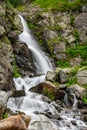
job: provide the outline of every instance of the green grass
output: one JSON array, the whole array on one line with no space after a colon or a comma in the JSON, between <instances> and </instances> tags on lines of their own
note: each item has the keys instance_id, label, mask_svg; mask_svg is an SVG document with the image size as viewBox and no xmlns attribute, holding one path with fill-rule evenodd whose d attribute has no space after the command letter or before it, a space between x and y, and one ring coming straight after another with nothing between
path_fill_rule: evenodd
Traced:
<instances>
[{"instance_id":1,"label":"green grass","mask_svg":"<svg viewBox=\"0 0 87 130\"><path fill-rule=\"evenodd\" d=\"M65 68L71 67L70 66L70 65L68 61L59 60L58 62L57 60L57 63L58 67Z\"/></svg>"},{"instance_id":2,"label":"green grass","mask_svg":"<svg viewBox=\"0 0 87 130\"><path fill-rule=\"evenodd\" d=\"M80 57L84 60L87 60L87 42L86 44L78 45L75 46L67 49L67 52L70 56L72 58L79 56L82 56Z\"/></svg>"},{"instance_id":3,"label":"green grass","mask_svg":"<svg viewBox=\"0 0 87 130\"><path fill-rule=\"evenodd\" d=\"M49 9L53 9L61 11L70 10L79 9L79 7L83 6L81 5L86 5L87 3L87 1L85 0L81 1L83 0L76 0L72 2L68 2L68 0L45 0L47 1L41 0L35 0L35 2L33 3L40 5L40 7Z\"/></svg>"}]
</instances>

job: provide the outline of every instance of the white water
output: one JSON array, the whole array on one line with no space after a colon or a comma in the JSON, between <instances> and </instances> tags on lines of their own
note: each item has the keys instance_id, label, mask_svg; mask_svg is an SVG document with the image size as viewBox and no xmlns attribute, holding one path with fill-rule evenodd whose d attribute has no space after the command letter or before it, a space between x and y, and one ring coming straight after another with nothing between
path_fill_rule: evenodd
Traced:
<instances>
[{"instance_id":1,"label":"white water","mask_svg":"<svg viewBox=\"0 0 87 130\"><path fill-rule=\"evenodd\" d=\"M25 21L21 15L18 16L20 17L23 27L23 34L22 32L19 36L19 40L26 43L26 44L30 50L31 51L34 63L37 69L37 72L42 74L46 74L48 70L49 71L52 71L53 69L52 63L51 63L49 59L42 50L37 42L31 34L31 31L28 29L26 21Z\"/></svg>"},{"instance_id":2,"label":"white water","mask_svg":"<svg viewBox=\"0 0 87 130\"><path fill-rule=\"evenodd\" d=\"M16 111L20 111L26 113L28 115L35 116L34 112L36 111L40 112L44 112L45 110L49 110L52 114L56 113L56 111L54 107L50 104L46 103L47 102L42 101L42 95L37 94L29 92L27 91L32 87L33 87L42 82L45 81L45 76L48 70L49 71L53 71L53 67L51 62L50 61L50 60L41 49L37 42L31 34L31 31L29 30L26 22L21 15L18 16L20 17L23 27L23 31L19 36L19 40L23 42L27 45L31 52L32 53L33 61L36 67L37 72L43 75L31 78L27 76L23 78L22 77L16 78L13 79L15 84L16 90L20 90L24 89L26 93L26 96L19 98L10 98L7 105L8 105L8 108L9 106L11 110L15 112Z\"/></svg>"},{"instance_id":3,"label":"white water","mask_svg":"<svg viewBox=\"0 0 87 130\"><path fill-rule=\"evenodd\" d=\"M58 114L57 111L53 105L49 104L46 102L42 100L42 95L37 94L29 92L28 91L30 88L38 84L39 83L43 82L45 80L45 76L47 72L48 71L52 71L53 69L52 65L49 59L41 49L37 42L33 37L31 34L31 31L29 30L25 21L22 17L22 16L19 15L19 16L21 19L21 20L24 30L19 36L19 40L26 43L26 44L31 51L33 58L35 66L36 64L37 72L44 75L36 77L33 78L29 78L27 75L25 78L18 77L20 78L14 78L14 82L17 90L19 90L24 89L26 93L26 96L19 98L10 98L7 105L11 110L15 112L16 111L20 111L25 113L33 118L35 116L35 112L46 112L44 111L49 110L53 115ZM69 109L70 110L62 109L62 110L59 114L62 119L58 121L58 130L87 130L87 125L82 121L81 121L80 117L76 116L76 113ZM77 101L75 97L75 95L73 95L74 97L74 103L72 107L76 108ZM73 125L71 122L71 121L75 121L76 123L76 125ZM66 95L66 102L68 105L68 100Z\"/></svg>"}]
</instances>

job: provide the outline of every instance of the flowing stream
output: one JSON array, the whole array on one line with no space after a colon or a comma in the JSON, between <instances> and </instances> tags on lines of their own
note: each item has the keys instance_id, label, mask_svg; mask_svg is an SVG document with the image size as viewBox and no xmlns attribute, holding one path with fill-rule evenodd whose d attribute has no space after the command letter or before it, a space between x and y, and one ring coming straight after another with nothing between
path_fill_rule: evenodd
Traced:
<instances>
[{"instance_id":1,"label":"flowing stream","mask_svg":"<svg viewBox=\"0 0 87 130\"><path fill-rule=\"evenodd\" d=\"M57 115L57 114L62 118L58 121L57 119L57 122L58 130L87 130L87 124L80 119L82 118L78 115L81 113L74 110L76 108L77 100L74 94L72 93L74 99L74 103L72 107L72 111L71 109L68 109L62 108L61 112L58 112L52 104L53 103L48 103L44 101L43 102L43 97L42 95L31 92L29 92L29 89L34 86L46 80L45 79L45 78L47 71L53 71L53 69L54 69L50 60L45 54L42 50L40 46L39 46L37 42L31 34L31 31L29 30L26 22L21 15L19 15L21 22L23 26L23 31L19 36L19 40L25 43L27 43L26 44L30 50L32 55L34 64L35 64L36 68L38 74L42 74L43 75L31 78L27 76L23 78L22 77L16 78L13 79L15 84L15 86L17 90L21 90L24 89L26 94L27 95L19 98L17 98L11 97L8 102L7 104L8 108L9 108L14 112L18 111L23 112L32 117L33 118L38 115L34 114L37 112L41 113L42 112L48 111L53 115ZM69 105L68 101L67 94L66 94L64 99L67 104L68 105Z\"/></svg>"}]
</instances>

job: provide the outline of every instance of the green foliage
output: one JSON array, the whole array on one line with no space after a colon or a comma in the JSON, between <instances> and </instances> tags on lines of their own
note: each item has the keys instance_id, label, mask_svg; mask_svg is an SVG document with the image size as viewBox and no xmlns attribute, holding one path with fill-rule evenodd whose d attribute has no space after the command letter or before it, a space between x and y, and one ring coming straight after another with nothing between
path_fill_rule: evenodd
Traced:
<instances>
[{"instance_id":1,"label":"green foliage","mask_svg":"<svg viewBox=\"0 0 87 130\"><path fill-rule=\"evenodd\" d=\"M14 7L16 7L20 5L21 4L21 0L9 0L9 3Z\"/></svg>"},{"instance_id":2,"label":"green foliage","mask_svg":"<svg viewBox=\"0 0 87 130\"><path fill-rule=\"evenodd\" d=\"M21 75L19 71L19 69L16 64L14 60L13 65L13 76L16 78L21 76Z\"/></svg>"},{"instance_id":3,"label":"green foliage","mask_svg":"<svg viewBox=\"0 0 87 130\"><path fill-rule=\"evenodd\" d=\"M83 6L81 5L86 5L87 3L87 1L85 1L85 2L81 0L77 0L70 2L67 0L45 0L47 1L41 0L35 0L35 2L33 3L40 5L40 7L49 9L53 9L58 11L59 9L59 11L72 10L78 9L79 11L79 7Z\"/></svg>"},{"instance_id":4,"label":"green foliage","mask_svg":"<svg viewBox=\"0 0 87 130\"><path fill-rule=\"evenodd\" d=\"M3 119L8 118L8 114L5 112L3 115Z\"/></svg>"},{"instance_id":5,"label":"green foliage","mask_svg":"<svg viewBox=\"0 0 87 130\"><path fill-rule=\"evenodd\" d=\"M79 83L77 81L77 77L71 77L69 79L68 77L67 85L69 87L71 85Z\"/></svg>"},{"instance_id":6,"label":"green foliage","mask_svg":"<svg viewBox=\"0 0 87 130\"><path fill-rule=\"evenodd\" d=\"M79 69L79 66L75 66L71 71L70 74L71 76L75 76L77 73Z\"/></svg>"},{"instance_id":7,"label":"green foliage","mask_svg":"<svg viewBox=\"0 0 87 130\"><path fill-rule=\"evenodd\" d=\"M43 94L48 97L52 100L55 100L55 95L54 97L53 93L49 93L47 89L46 89L42 91Z\"/></svg>"},{"instance_id":8,"label":"green foliage","mask_svg":"<svg viewBox=\"0 0 87 130\"><path fill-rule=\"evenodd\" d=\"M77 30L75 29L74 28L73 35L75 38L76 44L79 40L80 36Z\"/></svg>"},{"instance_id":9,"label":"green foliage","mask_svg":"<svg viewBox=\"0 0 87 130\"><path fill-rule=\"evenodd\" d=\"M67 49L67 52L70 56L71 57L73 58L76 57L80 55L83 60L87 60L87 43L82 45L77 45Z\"/></svg>"},{"instance_id":10,"label":"green foliage","mask_svg":"<svg viewBox=\"0 0 87 130\"><path fill-rule=\"evenodd\" d=\"M57 60L57 63L58 67L65 68L71 67L70 66L70 65L68 61L59 60L58 62Z\"/></svg>"},{"instance_id":11,"label":"green foliage","mask_svg":"<svg viewBox=\"0 0 87 130\"><path fill-rule=\"evenodd\" d=\"M87 95L86 94L82 96L82 101L85 103L87 103Z\"/></svg>"},{"instance_id":12,"label":"green foliage","mask_svg":"<svg viewBox=\"0 0 87 130\"><path fill-rule=\"evenodd\" d=\"M75 17L72 15L70 17L70 25L73 26L74 24Z\"/></svg>"}]
</instances>

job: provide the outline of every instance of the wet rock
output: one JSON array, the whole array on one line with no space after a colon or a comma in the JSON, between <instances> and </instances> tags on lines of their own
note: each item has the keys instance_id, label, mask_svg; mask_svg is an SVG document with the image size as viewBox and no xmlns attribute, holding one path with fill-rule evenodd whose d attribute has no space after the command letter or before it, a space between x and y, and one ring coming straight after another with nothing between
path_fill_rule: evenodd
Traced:
<instances>
[{"instance_id":1,"label":"wet rock","mask_svg":"<svg viewBox=\"0 0 87 130\"><path fill-rule=\"evenodd\" d=\"M48 71L46 75L46 80L51 81L55 81L56 79L56 74L57 73L53 72Z\"/></svg>"},{"instance_id":2,"label":"wet rock","mask_svg":"<svg viewBox=\"0 0 87 130\"><path fill-rule=\"evenodd\" d=\"M31 53L28 48L24 43L20 44L21 43L15 43L17 44L13 44L13 48L16 55L16 62L19 68L21 68L22 71L19 73L23 73L21 74L25 76L26 75L30 75L31 73L35 73L36 71L35 67L33 63L32 56L31 58Z\"/></svg>"},{"instance_id":3,"label":"wet rock","mask_svg":"<svg viewBox=\"0 0 87 130\"><path fill-rule=\"evenodd\" d=\"M26 130L27 127L30 121L30 118L27 116L22 115L18 115L16 116L11 116L6 119L1 120L0 123L0 130L10 130L14 129L15 130Z\"/></svg>"},{"instance_id":4,"label":"wet rock","mask_svg":"<svg viewBox=\"0 0 87 130\"><path fill-rule=\"evenodd\" d=\"M62 100L63 100L65 95L65 91L63 90L56 90L58 91L54 93L56 94L54 94L55 96L56 101L57 99Z\"/></svg>"},{"instance_id":5,"label":"wet rock","mask_svg":"<svg viewBox=\"0 0 87 130\"><path fill-rule=\"evenodd\" d=\"M87 84L87 70L80 70L82 71L78 71L77 75L78 81L81 85Z\"/></svg>"},{"instance_id":6,"label":"wet rock","mask_svg":"<svg viewBox=\"0 0 87 130\"><path fill-rule=\"evenodd\" d=\"M79 85L77 84L73 84L75 85L71 85L70 88L72 88L75 93L77 97L81 99L83 96L87 94L87 90Z\"/></svg>"},{"instance_id":7,"label":"wet rock","mask_svg":"<svg viewBox=\"0 0 87 130\"><path fill-rule=\"evenodd\" d=\"M75 120L73 120L70 122L74 125L78 125L77 124Z\"/></svg>"},{"instance_id":8,"label":"wet rock","mask_svg":"<svg viewBox=\"0 0 87 130\"><path fill-rule=\"evenodd\" d=\"M87 122L87 115L84 116L84 121Z\"/></svg>"},{"instance_id":9,"label":"wet rock","mask_svg":"<svg viewBox=\"0 0 87 130\"><path fill-rule=\"evenodd\" d=\"M56 127L55 123L53 123L50 119L45 116L41 115L38 115L36 118L32 119L28 128L30 130L59 130L57 126Z\"/></svg>"},{"instance_id":10,"label":"wet rock","mask_svg":"<svg viewBox=\"0 0 87 130\"><path fill-rule=\"evenodd\" d=\"M82 109L86 110L87 108L87 103L83 103L85 102L79 100L77 105L78 105L79 110L80 109Z\"/></svg>"},{"instance_id":11,"label":"wet rock","mask_svg":"<svg viewBox=\"0 0 87 130\"><path fill-rule=\"evenodd\" d=\"M60 71L58 75L59 77L59 81L62 85L63 84L67 82L67 75L62 71Z\"/></svg>"},{"instance_id":12,"label":"wet rock","mask_svg":"<svg viewBox=\"0 0 87 130\"><path fill-rule=\"evenodd\" d=\"M25 91L23 90L13 90L12 92L12 96L15 97L21 97L26 95Z\"/></svg>"}]
</instances>

